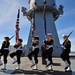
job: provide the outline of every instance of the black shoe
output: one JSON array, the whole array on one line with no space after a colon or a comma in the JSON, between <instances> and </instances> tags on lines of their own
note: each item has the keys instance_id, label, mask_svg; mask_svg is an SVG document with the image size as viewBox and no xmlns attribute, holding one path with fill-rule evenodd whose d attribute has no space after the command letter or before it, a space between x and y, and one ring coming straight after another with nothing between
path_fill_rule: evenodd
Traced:
<instances>
[{"instance_id":1,"label":"black shoe","mask_svg":"<svg viewBox=\"0 0 75 75\"><path fill-rule=\"evenodd\" d=\"M1 68L1 70L6 70L6 68Z\"/></svg>"},{"instance_id":2,"label":"black shoe","mask_svg":"<svg viewBox=\"0 0 75 75\"><path fill-rule=\"evenodd\" d=\"M0 66L4 64L2 63L1 63Z\"/></svg>"},{"instance_id":3,"label":"black shoe","mask_svg":"<svg viewBox=\"0 0 75 75\"><path fill-rule=\"evenodd\" d=\"M50 69L50 72L53 72L53 69Z\"/></svg>"},{"instance_id":4,"label":"black shoe","mask_svg":"<svg viewBox=\"0 0 75 75\"><path fill-rule=\"evenodd\" d=\"M53 69L49 69L48 71L53 72Z\"/></svg>"},{"instance_id":5,"label":"black shoe","mask_svg":"<svg viewBox=\"0 0 75 75\"><path fill-rule=\"evenodd\" d=\"M69 66L65 68L65 72L72 72L71 68L69 68ZM68 68L69 68L69 69ZM67 70L68 69L68 70Z\"/></svg>"},{"instance_id":6,"label":"black shoe","mask_svg":"<svg viewBox=\"0 0 75 75\"><path fill-rule=\"evenodd\" d=\"M32 68L35 64L32 64L34 65L31 65Z\"/></svg>"},{"instance_id":7,"label":"black shoe","mask_svg":"<svg viewBox=\"0 0 75 75\"><path fill-rule=\"evenodd\" d=\"M72 70L68 71L71 72L72 72Z\"/></svg>"},{"instance_id":8,"label":"black shoe","mask_svg":"<svg viewBox=\"0 0 75 75\"><path fill-rule=\"evenodd\" d=\"M65 70L65 72L72 72L72 70Z\"/></svg>"},{"instance_id":9,"label":"black shoe","mask_svg":"<svg viewBox=\"0 0 75 75\"><path fill-rule=\"evenodd\" d=\"M11 64L14 64L18 61L15 61Z\"/></svg>"}]
</instances>

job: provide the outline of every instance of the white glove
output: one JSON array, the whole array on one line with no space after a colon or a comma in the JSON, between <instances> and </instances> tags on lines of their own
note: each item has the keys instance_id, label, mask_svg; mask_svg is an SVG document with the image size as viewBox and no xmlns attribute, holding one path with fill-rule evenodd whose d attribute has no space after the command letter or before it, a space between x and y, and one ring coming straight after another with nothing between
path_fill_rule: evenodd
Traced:
<instances>
[{"instance_id":1,"label":"white glove","mask_svg":"<svg viewBox=\"0 0 75 75\"><path fill-rule=\"evenodd\" d=\"M64 46L64 45L61 44L61 48L66 49Z\"/></svg>"}]
</instances>

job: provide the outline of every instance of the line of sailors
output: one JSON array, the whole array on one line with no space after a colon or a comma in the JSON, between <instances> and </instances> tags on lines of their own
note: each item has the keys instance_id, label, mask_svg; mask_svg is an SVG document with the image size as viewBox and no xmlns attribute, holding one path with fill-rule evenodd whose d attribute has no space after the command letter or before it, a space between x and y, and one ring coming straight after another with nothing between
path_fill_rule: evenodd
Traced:
<instances>
[{"instance_id":1,"label":"line of sailors","mask_svg":"<svg viewBox=\"0 0 75 75\"><path fill-rule=\"evenodd\" d=\"M52 58L53 48L54 40L51 33L49 33L48 32L47 37L48 38L43 41L42 50L42 56L43 58L46 62L46 68L51 71L53 71L53 65L52 67L53 63ZM38 36L34 36L32 39L32 50L28 55L28 57L32 64L31 67L33 70L37 70L38 68L37 64L38 66L38 60L39 46L39 37ZM61 55L60 55L62 59L65 63L65 71L70 71L71 73L71 64L69 56L69 54L71 50L70 51L71 45L71 43L68 39L66 35L61 36L63 37L64 41L61 47L63 48L63 51ZM20 65L21 61L20 59L22 54L22 39L18 39L17 43L14 45L14 48L16 48L16 52L11 53L10 56L10 57L14 59L14 62L12 63L13 65L16 61L18 65L19 66L15 69L20 69ZM7 58L7 57L9 53L9 49L8 49L10 44L9 39L9 37L5 37L5 41L4 39L0 52L0 65L2 65L1 58L2 54L3 56L4 64L4 68L1 69L6 70ZM17 61L16 58L14 56L18 57L17 58ZM64 40L67 39L66 41ZM34 60L33 58L34 56Z\"/></svg>"}]
</instances>

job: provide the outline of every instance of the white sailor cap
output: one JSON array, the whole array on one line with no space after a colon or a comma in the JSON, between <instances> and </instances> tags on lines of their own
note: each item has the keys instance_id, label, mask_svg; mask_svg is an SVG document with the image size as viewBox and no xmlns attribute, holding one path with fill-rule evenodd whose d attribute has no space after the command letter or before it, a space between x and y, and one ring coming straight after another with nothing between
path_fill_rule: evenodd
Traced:
<instances>
[{"instance_id":1,"label":"white sailor cap","mask_svg":"<svg viewBox=\"0 0 75 75\"><path fill-rule=\"evenodd\" d=\"M35 39L39 40L39 36L34 36L34 40Z\"/></svg>"},{"instance_id":2,"label":"white sailor cap","mask_svg":"<svg viewBox=\"0 0 75 75\"><path fill-rule=\"evenodd\" d=\"M62 37L67 36L66 34L63 34Z\"/></svg>"},{"instance_id":3,"label":"white sailor cap","mask_svg":"<svg viewBox=\"0 0 75 75\"><path fill-rule=\"evenodd\" d=\"M52 34L50 33L48 33L47 36L52 36Z\"/></svg>"}]
</instances>

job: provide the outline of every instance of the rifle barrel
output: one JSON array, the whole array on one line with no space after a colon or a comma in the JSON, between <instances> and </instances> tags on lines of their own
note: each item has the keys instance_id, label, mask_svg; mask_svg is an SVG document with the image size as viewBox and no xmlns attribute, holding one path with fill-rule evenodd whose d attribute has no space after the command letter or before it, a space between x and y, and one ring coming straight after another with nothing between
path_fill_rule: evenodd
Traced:
<instances>
[{"instance_id":1,"label":"rifle barrel","mask_svg":"<svg viewBox=\"0 0 75 75\"><path fill-rule=\"evenodd\" d=\"M10 40L16 35L14 35L8 40Z\"/></svg>"}]
</instances>

